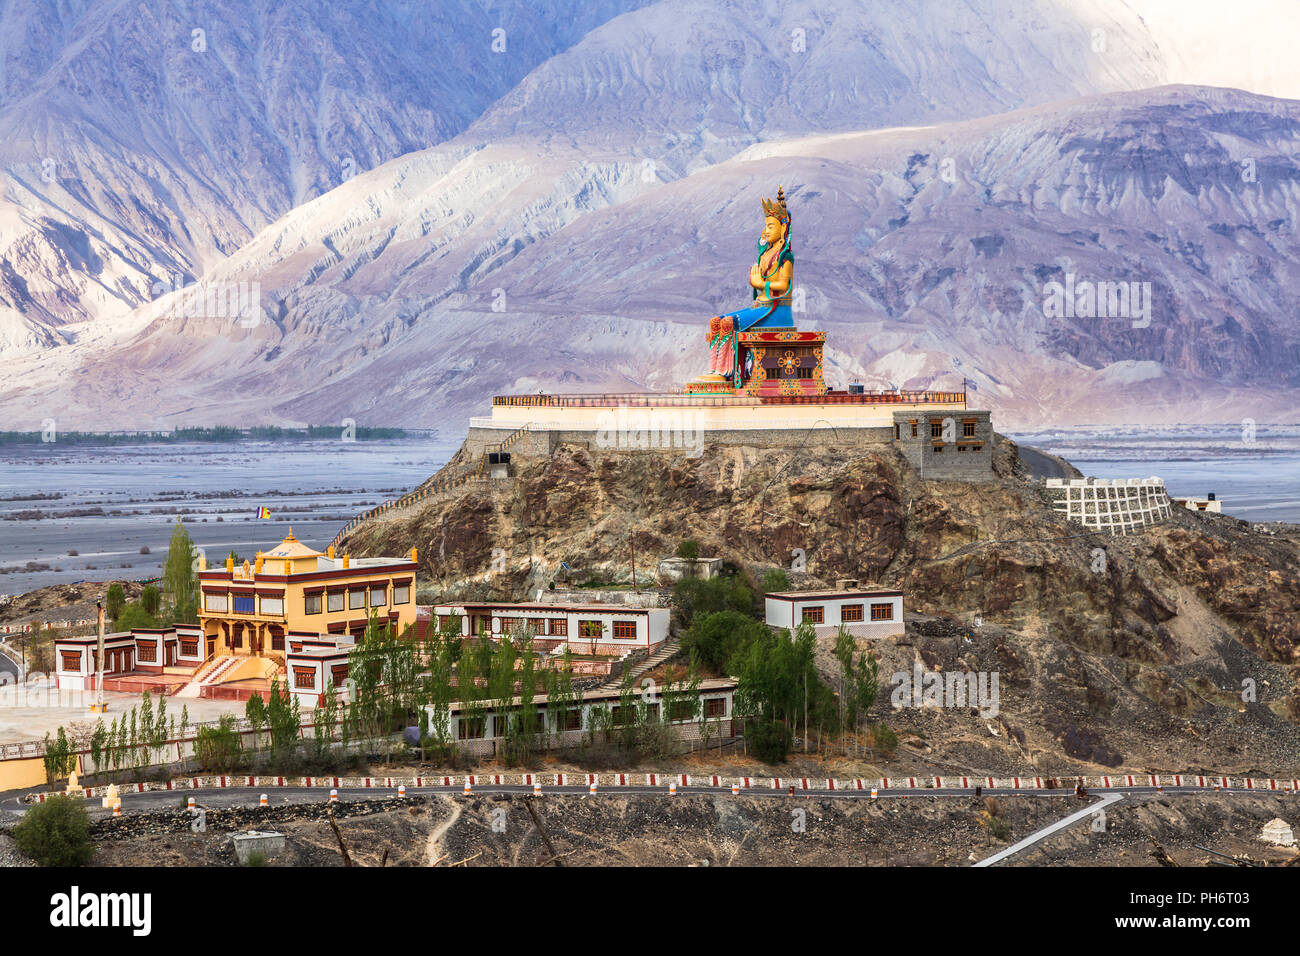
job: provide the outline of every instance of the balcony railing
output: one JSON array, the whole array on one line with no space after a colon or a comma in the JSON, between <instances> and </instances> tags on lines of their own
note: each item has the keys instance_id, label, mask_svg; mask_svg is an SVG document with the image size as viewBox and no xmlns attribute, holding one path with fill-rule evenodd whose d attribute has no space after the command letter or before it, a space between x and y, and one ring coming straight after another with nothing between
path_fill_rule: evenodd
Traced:
<instances>
[{"instance_id":1,"label":"balcony railing","mask_svg":"<svg viewBox=\"0 0 1300 956\"><path fill-rule=\"evenodd\" d=\"M740 406L940 404L959 404L965 407L966 391L885 391L859 393L837 392L815 395L780 396L706 395L675 393L544 394L495 396L492 403L496 407L648 407L652 406L713 407Z\"/></svg>"}]
</instances>

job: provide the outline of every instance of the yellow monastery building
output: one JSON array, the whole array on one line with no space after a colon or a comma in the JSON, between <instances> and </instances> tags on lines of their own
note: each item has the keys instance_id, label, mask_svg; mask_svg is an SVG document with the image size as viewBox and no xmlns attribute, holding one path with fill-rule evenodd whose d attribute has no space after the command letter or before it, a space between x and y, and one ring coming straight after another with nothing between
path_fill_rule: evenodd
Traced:
<instances>
[{"instance_id":1,"label":"yellow monastery building","mask_svg":"<svg viewBox=\"0 0 1300 956\"><path fill-rule=\"evenodd\" d=\"M271 657L283 663L287 633L347 634L356 639L363 635L372 611L381 620L393 623L398 634L415 623L414 578L417 566L415 548L405 559L336 557L332 545L327 553L315 551L298 540L291 531L277 547L238 567L228 558L224 568L198 571L202 600L199 613L205 660L224 655Z\"/></svg>"}]
</instances>

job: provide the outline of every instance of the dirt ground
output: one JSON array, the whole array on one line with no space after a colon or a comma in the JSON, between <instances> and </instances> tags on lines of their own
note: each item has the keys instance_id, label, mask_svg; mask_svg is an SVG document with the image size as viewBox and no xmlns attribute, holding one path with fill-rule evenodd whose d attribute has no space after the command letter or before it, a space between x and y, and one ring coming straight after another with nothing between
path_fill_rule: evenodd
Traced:
<instances>
[{"instance_id":1,"label":"dirt ground","mask_svg":"<svg viewBox=\"0 0 1300 956\"><path fill-rule=\"evenodd\" d=\"M528 798L514 795L433 796L338 820L338 825L354 863L364 866L537 866L557 857L563 866L635 865L640 866L966 866L1081 808L1077 799L1062 797L998 798L991 806L984 799L891 799L875 802L805 798L683 794L673 798L658 796L545 796L533 802L545 839L528 811ZM1192 797L1128 798L1108 807L1102 828L1084 820L1010 859L1010 865L1155 866L1151 837L1181 866L1205 866L1213 857L1199 846L1232 856L1242 854L1277 865L1298 860L1297 850L1271 847L1256 838L1265 822L1279 816L1300 828L1300 807L1292 797L1209 795ZM143 832L131 836L100 839L94 863L101 866L235 866L231 832L213 828L203 834ZM341 866L339 845L327 821L298 819L265 826L287 835L286 851L271 866ZM157 829L142 820L140 830Z\"/></svg>"}]
</instances>

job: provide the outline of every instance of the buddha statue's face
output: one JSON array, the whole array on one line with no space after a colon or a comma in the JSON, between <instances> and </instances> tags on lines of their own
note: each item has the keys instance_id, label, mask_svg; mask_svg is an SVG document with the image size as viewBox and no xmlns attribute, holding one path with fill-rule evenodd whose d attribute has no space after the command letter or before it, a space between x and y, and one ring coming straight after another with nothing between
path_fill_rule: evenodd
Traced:
<instances>
[{"instance_id":1,"label":"buddha statue's face","mask_svg":"<svg viewBox=\"0 0 1300 956\"><path fill-rule=\"evenodd\" d=\"M777 245L784 241L785 233L785 227L779 220L770 216L765 218L764 227L760 237L763 242L770 246Z\"/></svg>"}]
</instances>

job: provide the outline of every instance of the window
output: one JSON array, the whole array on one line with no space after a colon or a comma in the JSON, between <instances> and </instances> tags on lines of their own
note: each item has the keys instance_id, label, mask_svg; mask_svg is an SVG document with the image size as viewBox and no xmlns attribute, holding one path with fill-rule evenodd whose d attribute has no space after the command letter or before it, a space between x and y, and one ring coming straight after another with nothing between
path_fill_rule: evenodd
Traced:
<instances>
[{"instance_id":1,"label":"window","mask_svg":"<svg viewBox=\"0 0 1300 956\"><path fill-rule=\"evenodd\" d=\"M142 643L138 645L138 660L142 662L156 662L157 656L157 649L155 643L149 642L147 643Z\"/></svg>"},{"instance_id":2,"label":"window","mask_svg":"<svg viewBox=\"0 0 1300 956\"><path fill-rule=\"evenodd\" d=\"M294 667L294 683L295 689L315 690L315 668Z\"/></svg>"},{"instance_id":3,"label":"window","mask_svg":"<svg viewBox=\"0 0 1300 956\"><path fill-rule=\"evenodd\" d=\"M615 705L612 710L612 720L614 726L630 726L635 724L635 705L630 705L625 707L621 705Z\"/></svg>"},{"instance_id":4,"label":"window","mask_svg":"<svg viewBox=\"0 0 1300 956\"><path fill-rule=\"evenodd\" d=\"M613 637L620 639L635 639L637 636L637 627L635 621L615 621L613 624Z\"/></svg>"},{"instance_id":5,"label":"window","mask_svg":"<svg viewBox=\"0 0 1300 956\"><path fill-rule=\"evenodd\" d=\"M349 597L348 610L357 609L364 609L366 606L366 593L364 589L353 589L348 592Z\"/></svg>"},{"instance_id":6,"label":"window","mask_svg":"<svg viewBox=\"0 0 1300 956\"><path fill-rule=\"evenodd\" d=\"M524 619L516 617L501 617L501 633L506 634L518 634L524 632Z\"/></svg>"},{"instance_id":7,"label":"window","mask_svg":"<svg viewBox=\"0 0 1300 956\"><path fill-rule=\"evenodd\" d=\"M963 421L963 437L974 437L975 435L976 421Z\"/></svg>"},{"instance_id":8,"label":"window","mask_svg":"<svg viewBox=\"0 0 1300 956\"><path fill-rule=\"evenodd\" d=\"M503 738L508 737L509 717L504 715L500 715L493 718L494 730L493 737Z\"/></svg>"},{"instance_id":9,"label":"window","mask_svg":"<svg viewBox=\"0 0 1300 956\"><path fill-rule=\"evenodd\" d=\"M943 452L943 444L937 444L933 446L933 450L934 454L938 454Z\"/></svg>"},{"instance_id":10,"label":"window","mask_svg":"<svg viewBox=\"0 0 1300 956\"><path fill-rule=\"evenodd\" d=\"M893 614L893 603L873 603L871 606L871 621L890 621L894 619Z\"/></svg>"},{"instance_id":11,"label":"window","mask_svg":"<svg viewBox=\"0 0 1300 956\"><path fill-rule=\"evenodd\" d=\"M372 586L370 589L370 602L371 606L384 606L386 603L387 590L385 586Z\"/></svg>"},{"instance_id":12,"label":"window","mask_svg":"<svg viewBox=\"0 0 1300 956\"><path fill-rule=\"evenodd\" d=\"M283 632L274 629L271 633L271 650L283 651L285 646L285 638Z\"/></svg>"},{"instance_id":13,"label":"window","mask_svg":"<svg viewBox=\"0 0 1300 956\"><path fill-rule=\"evenodd\" d=\"M956 450L960 453L967 451L967 446L963 445L958 445Z\"/></svg>"},{"instance_id":14,"label":"window","mask_svg":"<svg viewBox=\"0 0 1300 956\"><path fill-rule=\"evenodd\" d=\"M795 377L799 379L813 379L814 368L801 366L795 370Z\"/></svg>"},{"instance_id":15,"label":"window","mask_svg":"<svg viewBox=\"0 0 1300 956\"><path fill-rule=\"evenodd\" d=\"M335 688L342 688L348 677L349 669L349 664L343 664L341 665L334 665L331 669L331 680Z\"/></svg>"},{"instance_id":16,"label":"window","mask_svg":"<svg viewBox=\"0 0 1300 956\"><path fill-rule=\"evenodd\" d=\"M943 435L943 425L941 420L931 420L930 425L931 439L941 439Z\"/></svg>"},{"instance_id":17,"label":"window","mask_svg":"<svg viewBox=\"0 0 1300 956\"><path fill-rule=\"evenodd\" d=\"M864 607L862 604L847 604L842 606L841 613L841 620L846 623L863 621Z\"/></svg>"},{"instance_id":18,"label":"window","mask_svg":"<svg viewBox=\"0 0 1300 956\"><path fill-rule=\"evenodd\" d=\"M261 600L261 614L268 616L282 616L284 612L284 605L283 598L278 598L263 597Z\"/></svg>"},{"instance_id":19,"label":"window","mask_svg":"<svg viewBox=\"0 0 1300 956\"><path fill-rule=\"evenodd\" d=\"M911 437L915 438L918 437L918 424L917 420L910 420Z\"/></svg>"},{"instance_id":20,"label":"window","mask_svg":"<svg viewBox=\"0 0 1300 956\"><path fill-rule=\"evenodd\" d=\"M198 657L198 638L194 639L182 639L180 642L180 652L182 656L189 657Z\"/></svg>"},{"instance_id":21,"label":"window","mask_svg":"<svg viewBox=\"0 0 1300 956\"><path fill-rule=\"evenodd\" d=\"M462 717L458 722L458 738L463 740L468 739L479 739L484 737L486 719L484 717L468 718Z\"/></svg>"},{"instance_id":22,"label":"window","mask_svg":"<svg viewBox=\"0 0 1300 956\"><path fill-rule=\"evenodd\" d=\"M571 708L564 713L560 718L564 726L560 729L572 731L575 730L580 730L582 726L582 713L580 708Z\"/></svg>"},{"instance_id":23,"label":"window","mask_svg":"<svg viewBox=\"0 0 1300 956\"><path fill-rule=\"evenodd\" d=\"M726 698L709 698L704 701L704 713L706 718L713 718L724 717L726 714Z\"/></svg>"},{"instance_id":24,"label":"window","mask_svg":"<svg viewBox=\"0 0 1300 956\"><path fill-rule=\"evenodd\" d=\"M395 605L403 605L409 603L410 597L410 588L409 584L394 585L392 603Z\"/></svg>"},{"instance_id":25,"label":"window","mask_svg":"<svg viewBox=\"0 0 1300 956\"><path fill-rule=\"evenodd\" d=\"M824 608L821 606L812 606L810 607L804 607L802 611L802 621L816 624L820 624L824 622Z\"/></svg>"},{"instance_id":26,"label":"window","mask_svg":"<svg viewBox=\"0 0 1300 956\"><path fill-rule=\"evenodd\" d=\"M82 656L82 652L71 652L65 651L61 653L61 669L66 672L80 672L81 668Z\"/></svg>"},{"instance_id":27,"label":"window","mask_svg":"<svg viewBox=\"0 0 1300 956\"><path fill-rule=\"evenodd\" d=\"M687 700L673 700L669 706L669 721L676 721L688 720L693 718L695 711L694 702Z\"/></svg>"},{"instance_id":28,"label":"window","mask_svg":"<svg viewBox=\"0 0 1300 956\"><path fill-rule=\"evenodd\" d=\"M319 593L306 595L304 599L304 608L305 614L319 614L322 610L322 595Z\"/></svg>"},{"instance_id":29,"label":"window","mask_svg":"<svg viewBox=\"0 0 1300 956\"><path fill-rule=\"evenodd\" d=\"M226 594L213 594L209 593L204 596L205 609L210 612L219 612L223 613L228 611L228 599Z\"/></svg>"},{"instance_id":30,"label":"window","mask_svg":"<svg viewBox=\"0 0 1300 956\"><path fill-rule=\"evenodd\" d=\"M255 613L255 607L254 596L250 595L244 596L236 595L234 598L234 613L252 615Z\"/></svg>"},{"instance_id":31,"label":"window","mask_svg":"<svg viewBox=\"0 0 1300 956\"><path fill-rule=\"evenodd\" d=\"M549 620L549 634L552 636L567 636L567 619L563 618L554 618Z\"/></svg>"},{"instance_id":32,"label":"window","mask_svg":"<svg viewBox=\"0 0 1300 956\"><path fill-rule=\"evenodd\" d=\"M603 636L603 626L601 622L597 620L579 620L579 637L591 639L594 638L598 639Z\"/></svg>"},{"instance_id":33,"label":"window","mask_svg":"<svg viewBox=\"0 0 1300 956\"><path fill-rule=\"evenodd\" d=\"M344 592L341 590L332 590L328 592L327 601L327 608L329 612L336 612L344 610Z\"/></svg>"},{"instance_id":34,"label":"window","mask_svg":"<svg viewBox=\"0 0 1300 956\"><path fill-rule=\"evenodd\" d=\"M900 437L901 427L899 423L894 423L893 429L894 431L894 439L899 441Z\"/></svg>"},{"instance_id":35,"label":"window","mask_svg":"<svg viewBox=\"0 0 1300 956\"><path fill-rule=\"evenodd\" d=\"M660 703L652 703L646 705L646 713L647 721L652 722L657 722L660 717Z\"/></svg>"}]
</instances>

